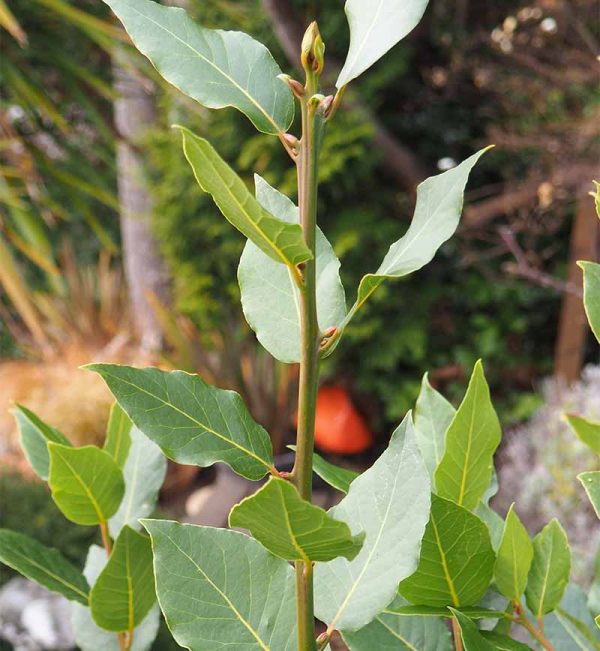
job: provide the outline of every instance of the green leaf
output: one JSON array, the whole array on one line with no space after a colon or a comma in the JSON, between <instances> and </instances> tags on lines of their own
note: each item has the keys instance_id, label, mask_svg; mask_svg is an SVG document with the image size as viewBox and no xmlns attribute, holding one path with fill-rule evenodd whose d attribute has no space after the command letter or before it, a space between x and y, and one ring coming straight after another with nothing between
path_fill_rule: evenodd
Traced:
<instances>
[{"instance_id":1,"label":"green leaf","mask_svg":"<svg viewBox=\"0 0 600 651\"><path fill-rule=\"evenodd\" d=\"M515 640L505 635L492 631L480 631L480 633L485 640L490 643L496 651L531 651L531 647L521 642Z\"/></svg>"},{"instance_id":2,"label":"green leaf","mask_svg":"<svg viewBox=\"0 0 600 651\"><path fill-rule=\"evenodd\" d=\"M59 593L71 601L87 604L88 600L89 587L86 580L80 571L67 560L58 550L47 547L34 539L23 534L5 529L0 529L0 561L12 568L27 578L43 586L49 590Z\"/></svg>"},{"instance_id":3,"label":"green leaf","mask_svg":"<svg viewBox=\"0 0 600 651\"><path fill-rule=\"evenodd\" d=\"M160 520L146 520L142 523L151 535L158 599L171 633L179 645L194 650L223 648L268 651L296 651L295 583L293 570L288 563L274 556L253 539L235 531L190 525Z\"/></svg>"},{"instance_id":4,"label":"green leaf","mask_svg":"<svg viewBox=\"0 0 600 651\"><path fill-rule=\"evenodd\" d=\"M20 440L21 446L30 465L36 474L43 480L48 480L49 472L49 458L47 444L51 441L67 446L71 445L68 439L55 428L48 425L27 408L17 404L14 408L14 413L20 433Z\"/></svg>"},{"instance_id":5,"label":"green leaf","mask_svg":"<svg viewBox=\"0 0 600 651\"><path fill-rule=\"evenodd\" d=\"M290 363L299 362L301 356L300 333L300 291L289 269L275 261L252 242L248 241L241 256L238 271L238 280L240 285L242 306L247 321L255 332L260 343L279 361ZM322 231L317 226L316 241L316 254L317 310L319 327L322 332L340 325L346 314L345 295L339 274L340 263ZM286 223L295 224L299 223L298 209L293 202L273 188L261 176L255 175L256 197L264 209Z\"/></svg>"},{"instance_id":6,"label":"green leaf","mask_svg":"<svg viewBox=\"0 0 600 651\"><path fill-rule=\"evenodd\" d=\"M346 60L335 85L340 88L359 76L416 27L424 13L428 0L347 0L345 9L350 29L350 45Z\"/></svg>"},{"instance_id":7,"label":"green leaf","mask_svg":"<svg viewBox=\"0 0 600 651\"><path fill-rule=\"evenodd\" d=\"M125 482L125 493L118 510L109 520L109 530L113 538L117 537L122 527L126 525L136 530L140 529L139 519L148 517L154 511L159 491L163 483L167 468L166 459L159 447L147 437L136 427L131 427L130 434L131 446L123 470L123 474Z\"/></svg>"},{"instance_id":8,"label":"green leaf","mask_svg":"<svg viewBox=\"0 0 600 651\"><path fill-rule=\"evenodd\" d=\"M414 417L416 439L433 483L436 469L442 459L445 447L445 440L446 432L456 413L455 409L440 393L431 387L426 373L422 380L421 389L417 400Z\"/></svg>"},{"instance_id":9,"label":"green leaf","mask_svg":"<svg viewBox=\"0 0 600 651\"><path fill-rule=\"evenodd\" d=\"M520 601L522 595L527 584L527 580L533 556L533 546L527 531L515 512L513 503L510 508L506 518L502 539L498 550L494 574L496 586L501 594L514 601Z\"/></svg>"},{"instance_id":10,"label":"green leaf","mask_svg":"<svg viewBox=\"0 0 600 651\"><path fill-rule=\"evenodd\" d=\"M474 623L466 616L457 610L450 608L459 626L461 636L464 647L464 651L495 651L494 645L485 639Z\"/></svg>"},{"instance_id":11,"label":"green leaf","mask_svg":"<svg viewBox=\"0 0 600 651\"><path fill-rule=\"evenodd\" d=\"M526 597L527 605L536 618L541 617L552 610L559 604L569 580L571 561L571 554L566 534L558 521L553 518L534 539L533 544L534 553L526 590Z\"/></svg>"},{"instance_id":12,"label":"green leaf","mask_svg":"<svg viewBox=\"0 0 600 651\"><path fill-rule=\"evenodd\" d=\"M206 384L199 376L179 371L166 372L155 368L138 369L131 367L107 364L93 364L86 367L100 374L117 400L136 426L162 449L165 455L178 463L208 466L220 461L230 466L237 473L251 480L259 480L272 469L272 448L270 439L265 429L253 421L240 396L232 391L219 389Z\"/></svg>"},{"instance_id":13,"label":"green leaf","mask_svg":"<svg viewBox=\"0 0 600 651\"><path fill-rule=\"evenodd\" d=\"M289 86L276 77L282 72L266 48L246 34L239 32L205 29L193 22L183 9L163 6L148 0L105 0L123 24L136 47L149 59L164 78L184 93L209 108L235 107L246 115L260 132L275 134L289 129L294 113L294 102Z\"/></svg>"},{"instance_id":14,"label":"green leaf","mask_svg":"<svg viewBox=\"0 0 600 651\"><path fill-rule=\"evenodd\" d=\"M498 418L491 402L489 390L480 360L475 365L466 394L446 434L446 445L444 455L437 469L435 477L437 491L440 496L454 501L459 505L472 510L477 506L489 486L493 470L493 455L501 439L501 430Z\"/></svg>"},{"instance_id":15,"label":"green leaf","mask_svg":"<svg viewBox=\"0 0 600 651\"><path fill-rule=\"evenodd\" d=\"M595 622L588 608L586 595L580 587L574 584L568 584L559 606L555 611L545 616L543 620L544 635L557 651L600 651L600 632L596 627Z\"/></svg>"},{"instance_id":16,"label":"green leaf","mask_svg":"<svg viewBox=\"0 0 600 651\"><path fill-rule=\"evenodd\" d=\"M584 303L585 309L590 326L597 340L600 342L600 264L587 261L578 261L578 265L582 268L583 272L584 296Z\"/></svg>"},{"instance_id":17,"label":"green leaf","mask_svg":"<svg viewBox=\"0 0 600 651\"><path fill-rule=\"evenodd\" d=\"M600 455L600 423L578 416L571 414L565 414L565 417L568 423L582 442L591 448L596 454Z\"/></svg>"},{"instance_id":18,"label":"green leaf","mask_svg":"<svg viewBox=\"0 0 600 651\"><path fill-rule=\"evenodd\" d=\"M356 632L343 632L343 638L351 651L452 651L453 647L448 629L441 618L429 617L417 617L401 616L397 611L397 605L405 603L399 596L391 606L383 611L368 625Z\"/></svg>"},{"instance_id":19,"label":"green leaf","mask_svg":"<svg viewBox=\"0 0 600 651\"><path fill-rule=\"evenodd\" d=\"M581 473L576 476L583 486L593 506L598 518L600 518L600 471L592 471Z\"/></svg>"},{"instance_id":20,"label":"green leaf","mask_svg":"<svg viewBox=\"0 0 600 651\"><path fill-rule=\"evenodd\" d=\"M405 601L403 605L396 607L389 607L385 610L400 616L436 617L451 618L454 616L447 606L407 605ZM504 611L492 610L477 606L473 607L465 607L456 609L471 619L497 619L505 615Z\"/></svg>"},{"instance_id":21,"label":"green leaf","mask_svg":"<svg viewBox=\"0 0 600 651\"><path fill-rule=\"evenodd\" d=\"M504 521L498 513L482 501L477 506L473 511L486 525L491 539L493 549L497 552L500 545L504 529Z\"/></svg>"},{"instance_id":22,"label":"green leaf","mask_svg":"<svg viewBox=\"0 0 600 651\"><path fill-rule=\"evenodd\" d=\"M305 242L300 224L286 222L274 216L262 206L250 192L242 180L235 172L219 155L209 142L197 136L187 129L179 127L182 133L184 153L193 170L196 179L201 188L212 196L217 206L228 221L263 252L276 262L286 264L294 274L295 266L313 257Z\"/></svg>"},{"instance_id":23,"label":"green leaf","mask_svg":"<svg viewBox=\"0 0 600 651\"><path fill-rule=\"evenodd\" d=\"M322 509L302 499L294 485L285 480L273 477L255 493L234 506L229 516L229 523L231 527L245 528L272 553L286 560L311 561L328 561L342 555L351 561L360 551L364 536L352 536L348 524L333 519Z\"/></svg>"},{"instance_id":24,"label":"green leaf","mask_svg":"<svg viewBox=\"0 0 600 651\"><path fill-rule=\"evenodd\" d=\"M124 526L116 541L108 562L98 577L90 593L90 609L94 620L103 629L119 632L132 630L143 621L156 600L152 567L152 552L150 539L127 526Z\"/></svg>"},{"instance_id":25,"label":"green leaf","mask_svg":"<svg viewBox=\"0 0 600 651\"><path fill-rule=\"evenodd\" d=\"M79 448L73 448L50 442L48 446L50 457L50 468L49 483L54 501L66 517L77 524L94 525L108 520L117 510L123 497L125 487L122 473L119 467L108 453L94 446L86 446Z\"/></svg>"},{"instance_id":26,"label":"green leaf","mask_svg":"<svg viewBox=\"0 0 600 651\"><path fill-rule=\"evenodd\" d=\"M417 565L420 546L428 516L430 500L430 484L428 474L415 441L411 415L409 414L392 435L388 448L372 466L353 481L345 498L328 512L331 516L348 524L353 534L365 531L366 537L362 549L351 562L341 557L327 563L317 563L315 567L315 615L334 629L349 631L358 630L370 622L396 596L398 583L413 572Z\"/></svg>"},{"instance_id":27,"label":"green leaf","mask_svg":"<svg viewBox=\"0 0 600 651\"><path fill-rule=\"evenodd\" d=\"M449 606L460 607L477 605L489 586L493 572L495 556L486 526L479 518L464 508L448 500L433 494L430 519L423 539L419 563L415 573L400 583L399 591L410 603L434 606Z\"/></svg>"},{"instance_id":28,"label":"green leaf","mask_svg":"<svg viewBox=\"0 0 600 651\"><path fill-rule=\"evenodd\" d=\"M119 405L118 403L114 403L111 408L104 447L104 450L110 454L120 468L122 469L128 456L131 444L130 431L133 423Z\"/></svg>"},{"instance_id":29,"label":"green leaf","mask_svg":"<svg viewBox=\"0 0 600 651\"><path fill-rule=\"evenodd\" d=\"M347 494L351 483L361 474L349 469L337 466L327 461L317 453L313 452L313 472L329 485L343 493ZM288 445L287 447L295 452L296 445Z\"/></svg>"},{"instance_id":30,"label":"green leaf","mask_svg":"<svg viewBox=\"0 0 600 651\"><path fill-rule=\"evenodd\" d=\"M392 245L375 274L366 274L360 282L357 299L342 325L346 325L358 310L385 279L403 277L418 270L430 262L441 245L451 237L458 226L463 204L463 195L470 171L488 148L479 151L456 167L441 174L427 179L417 187L417 201L413 219L405 235Z\"/></svg>"},{"instance_id":31,"label":"green leaf","mask_svg":"<svg viewBox=\"0 0 600 651\"><path fill-rule=\"evenodd\" d=\"M119 651L120 647L116 633L105 630L99 627L95 622L88 607L75 603L72 607L72 623L76 644L81 651ZM135 629L131 651L148 651L157 635L160 622L160 610L156 602L146 617ZM104 568L108 560L106 550L96 545L92 545L89 549L84 569L84 575L89 583L93 585Z\"/></svg>"}]
</instances>

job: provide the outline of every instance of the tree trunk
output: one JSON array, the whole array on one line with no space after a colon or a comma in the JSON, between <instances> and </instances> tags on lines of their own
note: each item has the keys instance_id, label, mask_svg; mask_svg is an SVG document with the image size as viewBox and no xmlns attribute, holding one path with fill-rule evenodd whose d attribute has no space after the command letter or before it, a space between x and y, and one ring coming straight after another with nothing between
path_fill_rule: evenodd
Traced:
<instances>
[{"instance_id":1,"label":"tree trunk","mask_svg":"<svg viewBox=\"0 0 600 651\"><path fill-rule=\"evenodd\" d=\"M168 303L169 289L168 276L158 250L158 245L152 234L152 222L153 202L149 189L142 158L137 146L148 129L154 125L156 116L153 96L119 64L125 55L121 49L116 51L113 66L114 81L117 95L114 106L115 123L118 134L117 154L118 191L121 210L120 221L125 274L128 285L135 327L143 350L155 350L161 346L163 336L157 317L147 297L148 293L155 294L163 304Z\"/></svg>"},{"instance_id":2,"label":"tree trunk","mask_svg":"<svg viewBox=\"0 0 600 651\"><path fill-rule=\"evenodd\" d=\"M555 351L555 376L570 384L578 379L584 362L586 343L590 333L581 297L567 291L564 295L561 307ZM570 242L567 283L582 288L582 271L577 265L577 260L595 260L597 256L598 221L595 214L594 203L586 192L580 191L577 198L576 212L573 223Z\"/></svg>"}]
</instances>

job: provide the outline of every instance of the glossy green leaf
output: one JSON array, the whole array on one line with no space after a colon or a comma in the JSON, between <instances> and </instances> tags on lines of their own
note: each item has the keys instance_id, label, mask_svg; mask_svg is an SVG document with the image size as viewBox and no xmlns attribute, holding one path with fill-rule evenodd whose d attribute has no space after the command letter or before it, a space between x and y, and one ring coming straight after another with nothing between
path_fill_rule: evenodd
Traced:
<instances>
[{"instance_id":1,"label":"glossy green leaf","mask_svg":"<svg viewBox=\"0 0 600 651\"><path fill-rule=\"evenodd\" d=\"M240 285L242 306L246 320L255 332L260 343L279 361L290 363L299 362L301 357L300 334L300 291L289 269L275 261L252 242L248 241L241 256L238 271L238 280ZM322 231L317 226L316 241L316 282L318 322L321 332L340 325L346 314L345 295L339 274L340 263ZM264 209L286 223L299 224L298 210L291 200L270 186L264 179L256 175L255 180L257 199Z\"/></svg>"},{"instance_id":2,"label":"glossy green leaf","mask_svg":"<svg viewBox=\"0 0 600 651\"><path fill-rule=\"evenodd\" d=\"M416 439L433 483L436 469L444 455L446 432L455 415L456 410L443 396L430 385L427 373L423 377L420 391L417 401L414 416L414 422Z\"/></svg>"},{"instance_id":3,"label":"glossy green leaf","mask_svg":"<svg viewBox=\"0 0 600 651\"><path fill-rule=\"evenodd\" d=\"M294 101L288 86L277 77L281 71L266 48L246 34L240 32L205 29L193 22L183 9L163 6L159 3L146 0L105 0L123 24L135 45L152 63L165 79L184 93L206 106L215 109L232 106L244 113L260 131L272 134L288 130L294 113Z\"/></svg>"},{"instance_id":4,"label":"glossy green leaf","mask_svg":"<svg viewBox=\"0 0 600 651\"><path fill-rule=\"evenodd\" d=\"M151 534L158 599L170 630L178 644L193 651L208 649L239 649L265 651L296 651L295 585L293 568L286 562L274 556L253 539L236 531L180 524L172 521L146 520L142 523Z\"/></svg>"},{"instance_id":5,"label":"glossy green leaf","mask_svg":"<svg viewBox=\"0 0 600 651\"><path fill-rule=\"evenodd\" d=\"M365 541L359 554L351 562L341 557L327 563L317 563L315 567L315 615L332 627L344 631L358 630L366 625L395 598L399 581L412 573L417 565L421 542L428 517L430 500L430 484L428 474L415 441L411 415L409 414L393 434L388 447L371 468L363 473L353 481L345 498L328 512L331 516L348 524L353 534L365 532Z\"/></svg>"},{"instance_id":6,"label":"glossy green leaf","mask_svg":"<svg viewBox=\"0 0 600 651\"><path fill-rule=\"evenodd\" d=\"M116 633L102 629L95 623L88 607L75 603L72 609L72 625L77 647L83 651L120 651L120 647ZM148 651L152 645L158 632L160 621L160 610L156 602L146 617L134 630L133 641L131 651ZM92 545L89 549L84 569L84 575L89 583L93 585L104 568L108 560L106 550L96 545Z\"/></svg>"},{"instance_id":7,"label":"glossy green leaf","mask_svg":"<svg viewBox=\"0 0 600 651\"><path fill-rule=\"evenodd\" d=\"M526 592L527 605L536 618L541 617L552 610L559 604L569 580L571 564L571 554L566 534L558 521L554 519L534 538L533 545L534 554L529 574Z\"/></svg>"},{"instance_id":8,"label":"glossy green leaf","mask_svg":"<svg viewBox=\"0 0 600 651\"><path fill-rule=\"evenodd\" d=\"M415 573L400 583L399 591L410 603L434 606L449 606L460 607L476 605L488 589L493 573L495 556L486 526L479 518L464 508L448 500L433 494L430 519L423 539L419 563Z\"/></svg>"},{"instance_id":9,"label":"glossy green leaf","mask_svg":"<svg viewBox=\"0 0 600 651\"><path fill-rule=\"evenodd\" d=\"M79 448L73 448L50 442L48 446L50 457L50 468L49 483L54 501L66 517L77 524L94 525L108 520L117 510L123 497L125 487L122 472L111 456L106 452L94 446L87 446Z\"/></svg>"},{"instance_id":10,"label":"glossy green leaf","mask_svg":"<svg viewBox=\"0 0 600 651\"><path fill-rule=\"evenodd\" d=\"M295 486L288 481L273 477L255 493L234 506L229 516L229 523L231 527L245 528L272 553L286 560L319 561L328 561L340 556L352 560L360 551L364 536L352 536L348 524L334 519L322 509L301 498Z\"/></svg>"},{"instance_id":11,"label":"glossy green leaf","mask_svg":"<svg viewBox=\"0 0 600 651\"><path fill-rule=\"evenodd\" d=\"M600 633L589 610L585 593L580 587L569 583L557 609L543 618L544 635L557 651L600 651Z\"/></svg>"},{"instance_id":12,"label":"glossy green leaf","mask_svg":"<svg viewBox=\"0 0 600 651\"><path fill-rule=\"evenodd\" d=\"M337 466L327 461L317 453L313 452L313 472L329 485L343 493L347 494L351 483L358 477L360 473L349 469ZM295 452L296 446L292 445L286 446Z\"/></svg>"},{"instance_id":13,"label":"glossy green leaf","mask_svg":"<svg viewBox=\"0 0 600 651\"><path fill-rule=\"evenodd\" d=\"M600 342L600 264L588 261L579 261L578 265L583 269L584 298L584 303L585 309L590 326L598 342Z\"/></svg>"},{"instance_id":14,"label":"glossy green leaf","mask_svg":"<svg viewBox=\"0 0 600 651\"><path fill-rule=\"evenodd\" d=\"M501 440L501 428L491 400L481 361L475 364L466 394L447 431L445 452L436 472L435 481L438 494L468 509L475 509L489 486L493 470L493 455Z\"/></svg>"},{"instance_id":15,"label":"glossy green leaf","mask_svg":"<svg viewBox=\"0 0 600 651\"><path fill-rule=\"evenodd\" d=\"M525 589L533 556L533 546L528 533L515 512L513 503L510 508L506 518L502 539L498 550L494 573L495 583L500 593L514 601L519 601Z\"/></svg>"},{"instance_id":16,"label":"glossy green leaf","mask_svg":"<svg viewBox=\"0 0 600 651\"><path fill-rule=\"evenodd\" d=\"M565 417L568 423L583 443L590 447L596 454L600 455L600 423L572 414L566 414Z\"/></svg>"},{"instance_id":17,"label":"glossy green leaf","mask_svg":"<svg viewBox=\"0 0 600 651\"><path fill-rule=\"evenodd\" d=\"M580 473L577 477L583 486L591 502L598 517L600 518L600 471L592 471L588 472Z\"/></svg>"},{"instance_id":18,"label":"glossy green leaf","mask_svg":"<svg viewBox=\"0 0 600 651\"><path fill-rule=\"evenodd\" d=\"M232 168L224 161L208 141L197 136L187 129L180 127L183 138L184 153L193 170L196 179L201 188L211 195L225 218L239 231L274 261L285 264L290 268L311 259L312 255L305 242L301 226L296 223L288 223L276 217L266 210L249 191L245 184Z\"/></svg>"},{"instance_id":19,"label":"glossy green leaf","mask_svg":"<svg viewBox=\"0 0 600 651\"><path fill-rule=\"evenodd\" d=\"M138 369L131 367L107 364L93 364L86 367L101 374L115 397L137 427L161 448L166 456L180 463L207 466L222 461L239 474L253 480L259 480L272 469L272 448L270 439L265 429L253 421L240 396L235 392L216 388L206 384L199 376L179 371L166 372L155 368Z\"/></svg>"},{"instance_id":20,"label":"glossy green leaf","mask_svg":"<svg viewBox=\"0 0 600 651\"><path fill-rule=\"evenodd\" d=\"M531 647L523 643L513 639L505 635L492 631L480 631L480 633L487 642L491 643L493 648L497 651L532 651Z\"/></svg>"},{"instance_id":21,"label":"glossy green leaf","mask_svg":"<svg viewBox=\"0 0 600 651\"><path fill-rule=\"evenodd\" d=\"M343 632L343 638L351 651L452 651L454 647L451 640L450 634L442 619L434 617L418 617L402 616L397 613L397 609L404 601L399 596L390 606L383 611L368 625L356 632Z\"/></svg>"},{"instance_id":22,"label":"glossy green leaf","mask_svg":"<svg viewBox=\"0 0 600 651\"><path fill-rule=\"evenodd\" d=\"M59 593L71 601L87 604L88 600L89 587L82 573L65 558L58 550L47 547L34 539L23 534L5 529L0 529L0 562L12 568L27 578L43 586L49 590Z\"/></svg>"},{"instance_id":23,"label":"glossy green leaf","mask_svg":"<svg viewBox=\"0 0 600 651\"><path fill-rule=\"evenodd\" d=\"M121 408L118 403L114 403L111 408L104 447L104 450L111 455L119 467L123 467L128 456L131 444L130 430L133 424L125 412Z\"/></svg>"},{"instance_id":24,"label":"glossy green leaf","mask_svg":"<svg viewBox=\"0 0 600 651\"><path fill-rule=\"evenodd\" d=\"M94 621L103 629L119 632L132 630L143 621L156 600L152 567L152 551L149 537L135 531L128 526L124 526L115 542L110 558L95 582L90 594L90 608Z\"/></svg>"},{"instance_id":25,"label":"glossy green leaf","mask_svg":"<svg viewBox=\"0 0 600 651\"><path fill-rule=\"evenodd\" d=\"M459 611L454 609L450 608L458 624L463 645L465 651L495 651L494 645L485 639L473 621Z\"/></svg>"},{"instance_id":26,"label":"glossy green leaf","mask_svg":"<svg viewBox=\"0 0 600 651\"><path fill-rule=\"evenodd\" d=\"M335 85L340 88L359 76L416 27L424 13L429 0L347 0L345 9L350 29L350 45L346 60Z\"/></svg>"},{"instance_id":27,"label":"glossy green leaf","mask_svg":"<svg viewBox=\"0 0 600 651\"><path fill-rule=\"evenodd\" d=\"M20 444L30 465L36 474L43 480L48 480L49 472L49 456L47 446L48 442L52 441L67 446L71 445L67 438L55 428L48 425L27 408L20 405L15 405L14 412L20 434Z\"/></svg>"},{"instance_id":28,"label":"glossy green leaf","mask_svg":"<svg viewBox=\"0 0 600 651\"><path fill-rule=\"evenodd\" d=\"M141 432L137 427L132 426L129 434L131 445L123 470L123 474L125 482L125 491L123 499L117 511L109 520L109 531L115 539L123 526L127 525L136 530L140 529L139 519L148 517L154 511L159 491L163 483L167 468L166 458L158 446Z\"/></svg>"},{"instance_id":29,"label":"glossy green leaf","mask_svg":"<svg viewBox=\"0 0 600 651\"><path fill-rule=\"evenodd\" d=\"M410 617L414 616L425 617L436 617L451 618L454 616L447 606L436 606L414 605L407 604L404 600L403 605L396 607L389 607L385 610L398 615ZM463 607L458 609L462 613L471 619L496 619L504 616L504 611L492 610L482 607L476 606L474 607Z\"/></svg>"},{"instance_id":30,"label":"glossy green leaf","mask_svg":"<svg viewBox=\"0 0 600 651\"><path fill-rule=\"evenodd\" d=\"M441 174L427 179L418 186L415 213L406 234L392 245L375 273L365 275L360 282L357 299L345 320L344 325L351 319L356 312L385 279L403 277L418 270L430 262L439 248L452 236L458 226L463 204L463 195L470 171L487 148L481 150L454 168Z\"/></svg>"}]
</instances>

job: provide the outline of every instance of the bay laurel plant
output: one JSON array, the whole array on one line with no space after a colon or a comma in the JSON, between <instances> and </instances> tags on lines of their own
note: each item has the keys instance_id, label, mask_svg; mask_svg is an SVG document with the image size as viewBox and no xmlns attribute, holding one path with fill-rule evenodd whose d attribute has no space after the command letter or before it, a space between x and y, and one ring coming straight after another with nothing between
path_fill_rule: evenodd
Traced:
<instances>
[{"instance_id":1,"label":"bay laurel plant","mask_svg":"<svg viewBox=\"0 0 600 651\"><path fill-rule=\"evenodd\" d=\"M406 233L392 245L377 270L364 276L348 311L335 251L317 224L319 150L349 85L415 27L426 8L426 0L346 0L351 46L332 95L320 92L326 50L315 22L308 27L298 56L304 76L300 81L283 74L266 48L244 33L205 29L193 23L184 10L145 0L106 0L136 45L169 83L208 108L236 107L262 132L278 138L298 173L297 205L257 175L253 194L208 141L180 127L184 153L201 188L211 195L224 216L247 240L238 271L244 315L262 345L280 362L300 365L295 462L291 473L276 469L269 434L252 417L238 394L206 384L198 374L92 363L116 398L104 447L72 447L66 437L24 407L16 407L22 445L34 471L49 484L52 497L65 516L81 526L99 526L104 547L92 546L83 573L55 551L17 532L0 532L0 560L74 602L73 619L78 644L83 651L149 649L156 632L160 609L177 644L192 650L316 651L327 648L337 631L352 651L540 649L563 651L600 648L600 641L583 591L569 582L571 558L565 530L553 519L532 540L512 506L504 520L488 504L498 488L492 460L502 436L481 362L475 365L462 403L455 409L424 377L416 406L392 433L388 447L368 470L358 476L328 463L312 451L320 361L335 351L349 322L382 283L417 272L457 230L468 175L485 150L479 151L451 170L425 180L418 188L414 217ZM232 508L228 524L248 533L150 518L167 459L204 467L219 462L258 485L256 492ZM311 503L313 472L345 495L329 512ZM290 132L297 106L301 117L298 135ZM512 638L516 630L528 636L528 644ZM316 633L315 620L325 623L325 632Z\"/></svg>"}]
</instances>

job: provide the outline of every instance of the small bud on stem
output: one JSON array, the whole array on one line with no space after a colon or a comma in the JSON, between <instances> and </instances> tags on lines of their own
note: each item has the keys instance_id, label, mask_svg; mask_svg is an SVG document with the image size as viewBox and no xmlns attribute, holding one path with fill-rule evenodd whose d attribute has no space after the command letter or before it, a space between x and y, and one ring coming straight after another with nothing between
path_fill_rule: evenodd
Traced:
<instances>
[{"instance_id":1,"label":"small bud on stem","mask_svg":"<svg viewBox=\"0 0 600 651\"><path fill-rule=\"evenodd\" d=\"M301 63L308 77L318 76L322 73L324 66L324 59L325 45L321 37L317 23L314 20L307 29L303 38L301 48Z\"/></svg>"}]
</instances>

